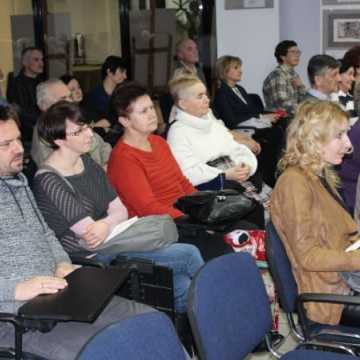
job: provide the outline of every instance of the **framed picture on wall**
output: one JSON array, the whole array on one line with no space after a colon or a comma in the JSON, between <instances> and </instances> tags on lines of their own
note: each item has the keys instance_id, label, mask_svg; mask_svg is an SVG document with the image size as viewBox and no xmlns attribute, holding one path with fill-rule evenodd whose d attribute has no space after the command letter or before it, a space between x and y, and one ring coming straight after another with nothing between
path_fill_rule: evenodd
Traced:
<instances>
[{"instance_id":1,"label":"framed picture on wall","mask_svg":"<svg viewBox=\"0 0 360 360\"><path fill-rule=\"evenodd\" d=\"M337 5L354 4L359 4L360 6L360 0L322 0L322 4L325 5Z\"/></svg>"},{"instance_id":2,"label":"framed picture on wall","mask_svg":"<svg viewBox=\"0 0 360 360\"><path fill-rule=\"evenodd\" d=\"M323 46L324 50L331 49L346 49L355 45L360 45L360 9L354 9L352 10L323 10Z\"/></svg>"},{"instance_id":3,"label":"framed picture on wall","mask_svg":"<svg viewBox=\"0 0 360 360\"><path fill-rule=\"evenodd\" d=\"M240 9L254 9L273 8L274 6L274 0L225 0L225 10Z\"/></svg>"}]
</instances>

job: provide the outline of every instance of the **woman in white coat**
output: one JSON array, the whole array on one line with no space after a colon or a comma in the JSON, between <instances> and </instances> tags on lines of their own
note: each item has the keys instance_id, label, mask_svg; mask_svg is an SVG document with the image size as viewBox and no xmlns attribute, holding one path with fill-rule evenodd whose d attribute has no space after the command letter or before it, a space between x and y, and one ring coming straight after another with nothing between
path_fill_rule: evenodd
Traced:
<instances>
[{"instance_id":1,"label":"woman in white coat","mask_svg":"<svg viewBox=\"0 0 360 360\"><path fill-rule=\"evenodd\" d=\"M258 181L255 187L250 180L257 170L257 160L255 156L247 146L237 143L229 131L222 123L214 117L209 107L209 101L204 84L196 77L189 75L185 75L174 79L170 83L170 91L175 101L174 120L169 128L167 140L176 159L182 171L192 184L200 190L218 190L230 188L242 191L261 202L266 203L267 197L261 198L259 192L263 184Z\"/></svg>"}]
</instances>

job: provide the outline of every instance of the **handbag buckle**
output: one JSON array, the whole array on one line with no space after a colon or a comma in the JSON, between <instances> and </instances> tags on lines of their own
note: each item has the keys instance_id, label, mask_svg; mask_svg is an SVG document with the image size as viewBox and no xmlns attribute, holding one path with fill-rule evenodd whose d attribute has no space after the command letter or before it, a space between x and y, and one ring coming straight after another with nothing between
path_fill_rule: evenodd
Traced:
<instances>
[{"instance_id":1,"label":"handbag buckle","mask_svg":"<svg viewBox=\"0 0 360 360\"><path fill-rule=\"evenodd\" d=\"M226 196L224 195L217 195L217 197L216 197L218 201L222 202L226 200Z\"/></svg>"}]
</instances>

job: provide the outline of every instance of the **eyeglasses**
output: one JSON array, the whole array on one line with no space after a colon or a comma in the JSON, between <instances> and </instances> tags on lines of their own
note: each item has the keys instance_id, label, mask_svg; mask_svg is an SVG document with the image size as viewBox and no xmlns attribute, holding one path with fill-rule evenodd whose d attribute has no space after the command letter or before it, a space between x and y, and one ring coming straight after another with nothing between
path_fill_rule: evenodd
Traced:
<instances>
[{"instance_id":1,"label":"eyeglasses","mask_svg":"<svg viewBox=\"0 0 360 360\"><path fill-rule=\"evenodd\" d=\"M85 132L85 131L90 130L92 131L93 127L90 125L88 124L84 124L86 125L79 126L81 127L77 130L69 132L66 133L67 136L78 136Z\"/></svg>"},{"instance_id":2,"label":"eyeglasses","mask_svg":"<svg viewBox=\"0 0 360 360\"><path fill-rule=\"evenodd\" d=\"M302 51L300 50L288 50L288 53L296 55L301 55L302 53Z\"/></svg>"}]
</instances>

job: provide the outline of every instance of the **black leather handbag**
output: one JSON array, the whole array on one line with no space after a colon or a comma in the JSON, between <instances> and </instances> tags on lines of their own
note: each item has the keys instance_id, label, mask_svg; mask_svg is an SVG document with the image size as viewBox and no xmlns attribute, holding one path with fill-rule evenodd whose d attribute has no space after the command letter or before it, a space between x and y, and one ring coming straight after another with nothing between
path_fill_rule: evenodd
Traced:
<instances>
[{"instance_id":1,"label":"black leather handbag","mask_svg":"<svg viewBox=\"0 0 360 360\"><path fill-rule=\"evenodd\" d=\"M236 219L241 219L253 210L255 206L254 200L234 190L222 190L218 191L201 191L179 198L175 204L177 208L195 220L205 224L221 224Z\"/></svg>"}]
</instances>

